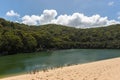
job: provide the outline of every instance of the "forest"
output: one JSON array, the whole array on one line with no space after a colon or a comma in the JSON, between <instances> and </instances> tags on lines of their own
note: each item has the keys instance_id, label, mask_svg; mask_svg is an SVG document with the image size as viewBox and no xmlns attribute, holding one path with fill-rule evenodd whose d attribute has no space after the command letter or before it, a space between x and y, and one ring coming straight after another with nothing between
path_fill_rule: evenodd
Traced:
<instances>
[{"instance_id":1,"label":"forest","mask_svg":"<svg viewBox=\"0 0 120 80\"><path fill-rule=\"evenodd\" d=\"M78 49L120 49L120 24L112 25L104 27L92 28L83 29L71 27L69 27L61 25L51 24L36 26L31 26L23 24L12 22L6 20L2 18L0 18L0 55L8 55L20 53L27 53L41 51L48 50L65 49L73 49L71 48Z\"/></svg>"}]
</instances>

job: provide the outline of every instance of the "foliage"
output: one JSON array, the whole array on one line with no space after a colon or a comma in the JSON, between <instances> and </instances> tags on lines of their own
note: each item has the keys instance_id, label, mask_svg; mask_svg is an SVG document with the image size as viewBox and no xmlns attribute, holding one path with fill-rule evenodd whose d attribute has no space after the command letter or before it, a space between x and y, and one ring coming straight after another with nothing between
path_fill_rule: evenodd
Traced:
<instances>
[{"instance_id":1,"label":"foliage","mask_svg":"<svg viewBox=\"0 0 120 80\"><path fill-rule=\"evenodd\" d=\"M71 27L64 26L60 25L52 24L37 26L29 26L24 24L14 23L9 21L3 20L5 19L0 18L0 54L12 54L24 52L29 52L45 50L52 49L64 49L79 48L83 48L102 49L106 49L104 48L111 49L120 49L120 25L118 24L105 27L94 28L84 29L79 29Z\"/></svg>"}]
</instances>

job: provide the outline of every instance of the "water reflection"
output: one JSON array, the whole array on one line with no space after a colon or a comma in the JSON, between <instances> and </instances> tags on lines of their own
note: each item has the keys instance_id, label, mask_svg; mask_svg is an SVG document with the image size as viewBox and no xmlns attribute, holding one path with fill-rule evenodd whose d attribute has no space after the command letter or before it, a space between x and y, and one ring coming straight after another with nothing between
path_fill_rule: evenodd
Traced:
<instances>
[{"instance_id":1,"label":"water reflection","mask_svg":"<svg viewBox=\"0 0 120 80\"><path fill-rule=\"evenodd\" d=\"M90 62L100 60L111 58L118 57L120 57L120 50L104 49L71 49L67 50L63 50L51 51L35 53L25 54L21 54L6 56L0 57L0 76L5 75L17 73L23 72L27 72L35 69L42 69L46 68L55 67L74 64L78 64Z\"/></svg>"}]
</instances>

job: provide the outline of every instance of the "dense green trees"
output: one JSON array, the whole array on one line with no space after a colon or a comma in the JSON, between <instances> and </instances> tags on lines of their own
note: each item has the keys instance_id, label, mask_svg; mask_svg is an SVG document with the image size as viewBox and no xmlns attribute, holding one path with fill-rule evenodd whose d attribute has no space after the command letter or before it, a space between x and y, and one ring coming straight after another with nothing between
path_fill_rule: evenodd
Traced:
<instances>
[{"instance_id":1,"label":"dense green trees","mask_svg":"<svg viewBox=\"0 0 120 80\"><path fill-rule=\"evenodd\" d=\"M36 39L31 35L29 34L24 34L21 38L24 45L23 46L23 51L27 52L31 52L36 50L35 49L37 45Z\"/></svg>"},{"instance_id":2,"label":"dense green trees","mask_svg":"<svg viewBox=\"0 0 120 80\"><path fill-rule=\"evenodd\" d=\"M10 22L5 20L1 18L0 19L0 54L12 54L26 52L31 52L44 50L53 49L62 49L79 48L83 48L102 49L106 48L111 49L120 49L120 25L118 24L105 27L96 28L84 29L78 29L70 27L68 27L60 25L51 24L47 25L35 26L30 26L22 24Z\"/></svg>"},{"instance_id":3,"label":"dense green trees","mask_svg":"<svg viewBox=\"0 0 120 80\"><path fill-rule=\"evenodd\" d=\"M23 46L22 41L19 36L8 34L10 35L6 34L4 35L2 35L1 42L0 41L1 45L1 50L2 52L6 52L9 53L7 52L11 53L15 53L19 51L20 51L20 50L22 47Z\"/></svg>"}]
</instances>

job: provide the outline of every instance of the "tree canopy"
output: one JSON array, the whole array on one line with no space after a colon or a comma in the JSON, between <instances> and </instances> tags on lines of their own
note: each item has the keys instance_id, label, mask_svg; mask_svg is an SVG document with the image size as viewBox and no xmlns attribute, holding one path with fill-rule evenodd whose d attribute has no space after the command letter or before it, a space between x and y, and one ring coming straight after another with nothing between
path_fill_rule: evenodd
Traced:
<instances>
[{"instance_id":1,"label":"tree canopy","mask_svg":"<svg viewBox=\"0 0 120 80\"><path fill-rule=\"evenodd\" d=\"M106 27L92 28L84 29L69 27L61 25L52 24L37 26L29 26L24 24L16 23L4 20L5 19L0 18L0 53L1 55L8 54L25 53L37 51L47 50L56 49L68 49L75 48L82 49L80 48L93 49L120 49L120 24L112 25Z\"/></svg>"}]
</instances>

